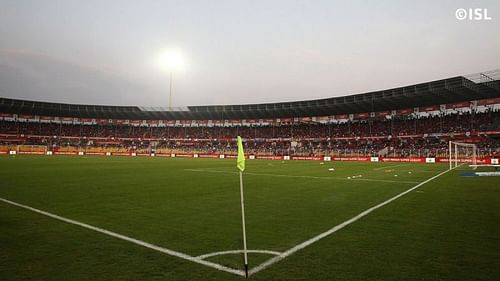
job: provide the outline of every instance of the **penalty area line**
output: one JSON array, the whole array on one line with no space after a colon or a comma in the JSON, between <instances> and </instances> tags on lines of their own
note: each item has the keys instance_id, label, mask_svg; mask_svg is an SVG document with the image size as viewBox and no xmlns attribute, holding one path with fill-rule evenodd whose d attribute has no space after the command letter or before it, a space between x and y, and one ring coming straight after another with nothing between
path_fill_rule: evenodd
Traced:
<instances>
[{"instance_id":1,"label":"penalty area line","mask_svg":"<svg viewBox=\"0 0 500 281\"><path fill-rule=\"evenodd\" d=\"M374 211L384 206L414 190L439 177L443 175L456 168L446 170L416 185L407 190L400 193L392 197L387 200L372 207L362 212L348 220L316 236L293 247L283 252L279 255L272 258L253 268L249 272L249 276L250 276L278 262L300 250L305 248L318 241L340 230L350 224L355 222L360 219Z\"/></svg>"},{"instance_id":2,"label":"penalty area line","mask_svg":"<svg viewBox=\"0 0 500 281\"><path fill-rule=\"evenodd\" d=\"M400 164L396 165L389 165L376 168L372 169L376 171L378 170L381 170L389 168L402 167L409 166L409 164Z\"/></svg>"},{"instance_id":3,"label":"penalty area line","mask_svg":"<svg viewBox=\"0 0 500 281\"><path fill-rule=\"evenodd\" d=\"M415 184L420 182L415 181L393 180L376 179L366 178L358 178L352 179L341 177L328 177L300 175L275 174L269 173L263 173L245 172L245 175L264 176L274 177L297 178L315 179L324 180L331 180L352 181L356 181L379 182L393 183L404 184ZM198 169L184 169L184 171L206 173L213 173L234 174L238 174L238 172L227 171Z\"/></svg>"},{"instance_id":4,"label":"penalty area line","mask_svg":"<svg viewBox=\"0 0 500 281\"><path fill-rule=\"evenodd\" d=\"M144 241L133 238L120 234L104 229L67 218L41 210L6 199L0 197L0 201L15 206L40 214L66 223L78 226L113 237L130 242L134 244L160 252L172 256L176 257L196 263L222 271L234 274L240 276L245 276L244 271L231 268L212 262L208 261L179 252L148 243Z\"/></svg>"}]
</instances>

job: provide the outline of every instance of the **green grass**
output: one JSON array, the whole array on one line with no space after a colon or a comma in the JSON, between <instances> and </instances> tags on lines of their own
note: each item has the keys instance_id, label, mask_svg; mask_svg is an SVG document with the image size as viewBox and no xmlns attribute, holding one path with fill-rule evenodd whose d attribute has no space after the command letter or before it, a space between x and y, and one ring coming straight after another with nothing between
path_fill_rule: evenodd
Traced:
<instances>
[{"instance_id":1,"label":"green grass","mask_svg":"<svg viewBox=\"0 0 500 281\"><path fill-rule=\"evenodd\" d=\"M1 156L0 161L0 197L193 256L242 248L239 190L239 180L234 160L134 158L125 157ZM251 276L252 280L497 280L500 274L500 179L493 177L460 177L458 168L434 180L318 242ZM432 164L328 162L323 165L313 161L256 161L248 161L244 176L248 245L249 249L271 250L281 252L309 239L445 170L447 165ZM137 245L43 216L0 201L0 280L243 280L241 277L154 251ZM208 260L234 268L242 269L242 255L214 256ZM249 263L252 268L272 257L264 254L249 254ZM335 172L328 172L329 167L335 167ZM363 175L352 180L346 177Z\"/></svg>"}]
</instances>

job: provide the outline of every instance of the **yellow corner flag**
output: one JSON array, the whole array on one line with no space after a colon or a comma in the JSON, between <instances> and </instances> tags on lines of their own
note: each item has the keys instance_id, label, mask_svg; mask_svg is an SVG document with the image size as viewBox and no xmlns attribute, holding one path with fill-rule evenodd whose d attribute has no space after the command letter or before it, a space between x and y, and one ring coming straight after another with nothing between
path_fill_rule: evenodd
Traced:
<instances>
[{"instance_id":1,"label":"yellow corner flag","mask_svg":"<svg viewBox=\"0 0 500 281\"><path fill-rule=\"evenodd\" d=\"M237 158L237 167L240 171L239 175L240 181L240 190L242 218L243 243L244 264L245 272L245 277L248 278L248 263L247 248L246 237L245 214L244 202L243 179L243 173L242 173L245 169L245 158L242 140L240 136L237 136L238 155Z\"/></svg>"},{"instance_id":2,"label":"yellow corner flag","mask_svg":"<svg viewBox=\"0 0 500 281\"><path fill-rule=\"evenodd\" d=\"M242 173L245 169L245 158L243 146L241 137L239 135L237 138L238 153L237 162L237 167Z\"/></svg>"}]
</instances>

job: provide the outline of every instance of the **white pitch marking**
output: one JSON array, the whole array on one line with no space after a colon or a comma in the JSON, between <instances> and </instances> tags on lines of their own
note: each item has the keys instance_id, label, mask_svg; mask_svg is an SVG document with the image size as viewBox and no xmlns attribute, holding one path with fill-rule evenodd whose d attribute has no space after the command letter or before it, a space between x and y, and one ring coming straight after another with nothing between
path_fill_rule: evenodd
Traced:
<instances>
[{"instance_id":1,"label":"white pitch marking","mask_svg":"<svg viewBox=\"0 0 500 281\"><path fill-rule=\"evenodd\" d=\"M52 218L61 221L88 229L110 236L123 240L160 252L206 266L222 271L223 271L245 277L244 271L231 268L195 257L179 252L148 243L140 240L136 239L104 229L80 222L63 217L47 212L25 205L8 200L0 197L0 201L41 214Z\"/></svg>"},{"instance_id":2,"label":"white pitch marking","mask_svg":"<svg viewBox=\"0 0 500 281\"><path fill-rule=\"evenodd\" d=\"M204 259L215 256L221 255L234 254L238 254L243 253L243 250L229 250L227 251L223 251L210 253L201 255L196 257L198 259ZM281 254L282 253L274 251L266 250L247 250L247 253L256 253L273 255L277 256Z\"/></svg>"},{"instance_id":3,"label":"white pitch marking","mask_svg":"<svg viewBox=\"0 0 500 281\"><path fill-rule=\"evenodd\" d=\"M477 167L475 168L480 167L500 167L500 165L496 164L477 164L475 165L469 165L469 167L474 167L472 168Z\"/></svg>"},{"instance_id":4,"label":"white pitch marking","mask_svg":"<svg viewBox=\"0 0 500 281\"><path fill-rule=\"evenodd\" d=\"M334 180L347 180L346 178L340 177L319 177L315 176L293 175L279 174L259 173L245 172L246 175L268 176L277 177L303 178L317 179ZM380 182L394 183L411 184L415 184L420 182L412 181L408 181L386 180L378 179L360 178L356 178L355 181L359 181ZM238 172L225 171L215 170L193 169L183 169L186 171L197 172L216 173L220 173L237 174Z\"/></svg>"},{"instance_id":5,"label":"white pitch marking","mask_svg":"<svg viewBox=\"0 0 500 281\"><path fill-rule=\"evenodd\" d=\"M394 196L387 200L364 211L344 222L318 235L291 248L280 254L251 269L249 272L249 276L250 276L289 256L298 251L334 233L350 224L355 222L365 216L376 210L405 195L410 192L435 179L445 174L452 170L448 169L430 178L395 196Z\"/></svg>"},{"instance_id":6,"label":"white pitch marking","mask_svg":"<svg viewBox=\"0 0 500 281\"><path fill-rule=\"evenodd\" d=\"M195 257L165 248L123 235L87 224L66 218L6 199L0 197L0 201L22 208L71 224L75 225L126 241L154 250L173 256L210 267L222 271L245 277L244 271L231 268L212 262L204 260L200 257L206 258L223 252L212 253ZM254 274L285 258L302 249L322 239L367 215L377 209L397 199L442 175L458 167L440 173L393 197L381 203L362 212L356 216L304 242L293 247L282 253L271 251L262 250L276 255L276 256L257 266L249 271L249 276ZM264 174L252 173L256 175L282 176L289 177L300 177L326 179L333 178L331 177L293 176L289 175ZM188 171L203 172L209 172L205 170L184 169ZM224 171L209 171L211 172L228 173ZM383 181L381 180L373 180L376 181ZM224 251L227 252L234 252L232 251Z\"/></svg>"},{"instance_id":7,"label":"white pitch marking","mask_svg":"<svg viewBox=\"0 0 500 281\"><path fill-rule=\"evenodd\" d=\"M372 169L374 170L382 170L388 168L398 167L409 166L409 164L400 164L396 165L390 165L376 168Z\"/></svg>"}]
</instances>

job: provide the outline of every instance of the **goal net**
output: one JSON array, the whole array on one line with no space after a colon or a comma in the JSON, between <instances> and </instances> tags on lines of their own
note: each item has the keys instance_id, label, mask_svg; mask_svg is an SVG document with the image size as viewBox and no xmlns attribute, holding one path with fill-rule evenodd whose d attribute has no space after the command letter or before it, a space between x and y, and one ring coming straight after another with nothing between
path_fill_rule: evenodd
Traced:
<instances>
[{"instance_id":1,"label":"goal net","mask_svg":"<svg viewBox=\"0 0 500 281\"><path fill-rule=\"evenodd\" d=\"M24 154L22 153L29 154L46 154L48 150L48 147L45 145L18 145L16 150L18 154Z\"/></svg>"},{"instance_id":2,"label":"goal net","mask_svg":"<svg viewBox=\"0 0 500 281\"><path fill-rule=\"evenodd\" d=\"M474 144L457 142L449 141L449 168L451 169L458 166L460 164L467 164L475 168L477 167L477 158L476 145Z\"/></svg>"}]
</instances>

